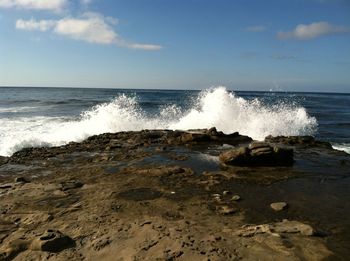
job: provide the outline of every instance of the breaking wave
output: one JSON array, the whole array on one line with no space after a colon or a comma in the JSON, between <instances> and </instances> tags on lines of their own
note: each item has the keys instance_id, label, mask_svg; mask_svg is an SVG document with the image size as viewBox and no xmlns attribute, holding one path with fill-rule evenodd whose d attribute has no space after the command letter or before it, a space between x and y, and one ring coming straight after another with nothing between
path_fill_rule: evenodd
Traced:
<instances>
[{"instance_id":1,"label":"breaking wave","mask_svg":"<svg viewBox=\"0 0 350 261\"><path fill-rule=\"evenodd\" d=\"M350 144L344 143L338 144L340 143L335 143L337 144L332 144L333 149L334 149L346 152L346 153L350 154Z\"/></svg>"},{"instance_id":2,"label":"breaking wave","mask_svg":"<svg viewBox=\"0 0 350 261\"><path fill-rule=\"evenodd\" d=\"M65 144L71 141L80 141L92 135L110 132L150 129L179 129L183 130L215 127L225 133L229 133L237 131L259 141L270 135L313 135L317 128L317 122L315 118L308 115L305 108L283 102L273 105L267 105L258 99L247 100L227 91L225 87L217 87L208 90L202 91L189 107L190 109L184 110L176 105L170 105L160 108L157 114L150 115L142 109L136 96L120 95L110 102L101 104L81 113L79 119L54 117L7 118L0 120L0 155L8 156L25 147L36 146L56 146Z\"/></svg>"}]
</instances>

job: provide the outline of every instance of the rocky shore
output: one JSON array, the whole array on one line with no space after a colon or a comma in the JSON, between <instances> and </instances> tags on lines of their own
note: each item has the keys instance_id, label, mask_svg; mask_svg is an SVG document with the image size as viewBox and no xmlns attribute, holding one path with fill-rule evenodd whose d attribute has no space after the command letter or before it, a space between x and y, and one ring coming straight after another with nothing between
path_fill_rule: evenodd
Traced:
<instances>
[{"instance_id":1,"label":"rocky shore","mask_svg":"<svg viewBox=\"0 0 350 261\"><path fill-rule=\"evenodd\" d=\"M134 132L109 133L91 137L80 143L73 142L61 147L28 148L17 152L10 157L0 157L0 260L346 260L350 254L350 203L350 155L333 149L329 143L318 141L311 137L267 137L263 143L237 133L227 135L212 128L203 130L176 131L164 130L149 130Z\"/></svg>"}]
</instances>

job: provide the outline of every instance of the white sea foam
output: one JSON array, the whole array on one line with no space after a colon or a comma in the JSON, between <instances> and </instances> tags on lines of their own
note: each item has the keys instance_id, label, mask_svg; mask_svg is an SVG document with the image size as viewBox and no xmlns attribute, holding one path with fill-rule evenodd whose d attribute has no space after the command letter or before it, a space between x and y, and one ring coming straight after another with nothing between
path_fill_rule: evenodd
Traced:
<instances>
[{"instance_id":1,"label":"white sea foam","mask_svg":"<svg viewBox=\"0 0 350 261\"><path fill-rule=\"evenodd\" d=\"M346 153L350 154L350 144L342 143L340 144L332 144L333 149L334 149L346 152Z\"/></svg>"},{"instance_id":2,"label":"white sea foam","mask_svg":"<svg viewBox=\"0 0 350 261\"><path fill-rule=\"evenodd\" d=\"M308 115L305 108L283 103L268 107L257 99L249 101L231 94L222 86L201 92L198 98L188 111L183 112L176 105L171 105L161 108L157 115L149 116L141 109L137 101L137 97L131 97L124 95L120 95L110 102L101 104L82 113L80 119L65 119L54 117L10 118L0 119L0 155L10 155L24 147L35 146L55 146L65 144L71 141L80 141L92 135L108 132L149 129L180 129L184 130L198 128L209 128L213 126L226 133L238 131L255 139L260 140L269 135L312 135L317 127L316 119Z\"/></svg>"},{"instance_id":3,"label":"white sea foam","mask_svg":"<svg viewBox=\"0 0 350 261\"><path fill-rule=\"evenodd\" d=\"M27 112L34 111L38 109L38 107L34 107L25 106L21 107L16 107L4 108L0 108L0 113L9 113L14 112L12 113L19 112Z\"/></svg>"}]
</instances>

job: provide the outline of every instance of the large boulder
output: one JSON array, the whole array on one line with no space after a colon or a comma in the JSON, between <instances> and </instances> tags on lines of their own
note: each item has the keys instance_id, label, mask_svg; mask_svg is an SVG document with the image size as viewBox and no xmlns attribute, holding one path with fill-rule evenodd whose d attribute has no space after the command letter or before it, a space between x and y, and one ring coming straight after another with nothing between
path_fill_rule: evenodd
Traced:
<instances>
[{"instance_id":1,"label":"large boulder","mask_svg":"<svg viewBox=\"0 0 350 261\"><path fill-rule=\"evenodd\" d=\"M222 163L230 165L245 166L290 166L294 163L293 154L293 150L288 148L273 146L267 143L261 142L253 142L248 146L244 146L229 150L224 152L220 154L219 158Z\"/></svg>"}]
</instances>

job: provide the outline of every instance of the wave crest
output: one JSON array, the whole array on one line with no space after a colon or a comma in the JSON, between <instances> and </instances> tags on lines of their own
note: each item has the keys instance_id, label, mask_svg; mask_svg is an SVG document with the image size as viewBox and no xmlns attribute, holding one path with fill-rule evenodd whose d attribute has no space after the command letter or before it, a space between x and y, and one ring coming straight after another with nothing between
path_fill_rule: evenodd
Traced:
<instances>
[{"instance_id":1,"label":"wave crest","mask_svg":"<svg viewBox=\"0 0 350 261\"><path fill-rule=\"evenodd\" d=\"M208 90L202 91L187 112L175 105L169 105L162 107L156 115L148 115L140 106L136 96L120 95L110 102L98 105L82 113L78 120L49 117L37 117L17 119L0 119L0 155L8 156L24 147L35 146L56 146L65 144L71 141L80 141L92 135L108 132L112 132L148 129L179 129L183 130L201 128L209 128L214 126L219 130L228 133L237 131L259 141L269 135L313 135L317 128L317 122L315 118L309 116L304 108L282 102L272 106L265 105L259 99L249 100L238 97L233 93L228 92L225 87L217 87Z\"/></svg>"}]
</instances>

